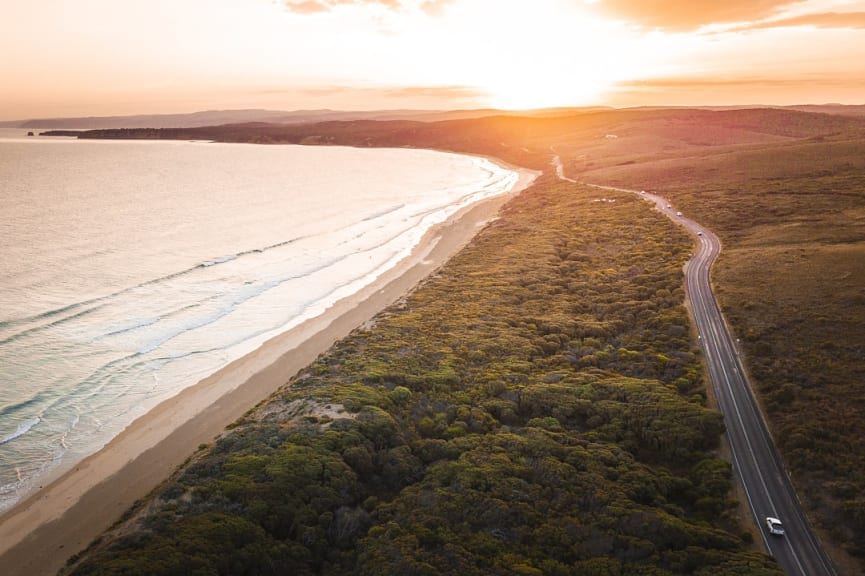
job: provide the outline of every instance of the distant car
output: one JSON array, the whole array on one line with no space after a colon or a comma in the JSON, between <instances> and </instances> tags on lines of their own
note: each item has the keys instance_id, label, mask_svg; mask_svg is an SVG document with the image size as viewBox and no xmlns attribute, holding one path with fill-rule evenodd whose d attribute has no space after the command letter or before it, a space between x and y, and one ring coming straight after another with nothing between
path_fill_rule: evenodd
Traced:
<instances>
[{"instance_id":1,"label":"distant car","mask_svg":"<svg viewBox=\"0 0 865 576\"><path fill-rule=\"evenodd\" d=\"M676 212L676 215L680 217L683 216L683 213L679 211L680 212Z\"/></svg>"},{"instance_id":2,"label":"distant car","mask_svg":"<svg viewBox=\"0 0 865 576\"><path fill-rule=\"evenodd\" d=\"M696 233L699 235L697 236L701 236L704 234L700 231Z\"/></svg>"},{"instance_id":3,"label":"distant car","mask_svg":"<svg viewBox=\"0 0 865 576\"><path fill-rule=\"evenodd\" d=\"M767 517L766 521L770 534L781 536L783 536L785 532L782 524L780 520L776 518L772 517Z\"/></svg>"}]
</instances>

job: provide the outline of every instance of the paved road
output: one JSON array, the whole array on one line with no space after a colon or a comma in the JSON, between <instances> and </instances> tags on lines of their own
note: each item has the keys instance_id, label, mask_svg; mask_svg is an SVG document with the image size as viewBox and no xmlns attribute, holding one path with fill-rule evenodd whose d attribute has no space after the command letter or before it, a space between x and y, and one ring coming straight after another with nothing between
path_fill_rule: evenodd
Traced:
<instances>
[{"instance_id":1,"label":"paved road","mask_svg":"<svg viewBox=\"0 0 865 576\"><path fill-rule=\"evenodd\" d=\"M761 533L766 551L776 559L786 574L798 576L834 576L836 571L814 535L803 512L754 397L734 343L712 292L710 282L710 267L720 251L720 242L715 234L678 212L663 198L643 192L603 186L593 186L602 189L632 192L656 204L659 210L697 236L701 245L689 262L686 271L686 284L702 348L720 410L725 419L726 431L732 451L733 467L740 478L753 515ZM769 535L765 520L768 515L782 520L786 532L784 536ZM564 178L556 164L560 177Z\"/></svg>"}]
</instances>

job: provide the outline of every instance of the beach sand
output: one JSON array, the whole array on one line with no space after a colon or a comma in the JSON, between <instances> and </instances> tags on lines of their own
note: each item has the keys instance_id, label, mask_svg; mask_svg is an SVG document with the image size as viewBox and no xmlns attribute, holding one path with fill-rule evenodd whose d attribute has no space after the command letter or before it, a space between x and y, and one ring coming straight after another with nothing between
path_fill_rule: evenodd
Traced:
<instances>
[{"instance_id":1,"label":"beach sand","mask_svg":"<svg viewBox=\"0 0 865 576\"><path fill-rule=\"evenodd\" d=\"M467 244L486 222L493 218L506 201L533 182L537 172L507 166L520 172L520 179L510 193L471 205L428 233L409 258L357 294L340 301L318 318L312 319L266 342L263 346L161 404L137 420L104 447L0 517L0 574L30 576L56 574L71 556L79 552L122 516L137 500L146 496L176 470L200 445L212 442L228 425L270 395L336 342L412 289Z\"/></svg>"}]
</instances>

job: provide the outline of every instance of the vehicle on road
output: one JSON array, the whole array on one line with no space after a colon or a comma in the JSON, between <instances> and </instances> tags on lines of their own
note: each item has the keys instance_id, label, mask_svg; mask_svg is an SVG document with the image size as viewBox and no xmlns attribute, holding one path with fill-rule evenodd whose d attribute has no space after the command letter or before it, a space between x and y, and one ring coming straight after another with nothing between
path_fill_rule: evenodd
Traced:
<instances>
[{"instance_id":1,"label":"vehicle on road","mask_svg":"<svg viewBox=\"0 0 865 576\"><path fill-rule=\"evenodd\" d=\"M776 518L772 517L767 517L766 521L769 532L774 535L783 536L785 532L782 524L780 520Z\"/></svg>"}]
</instances>

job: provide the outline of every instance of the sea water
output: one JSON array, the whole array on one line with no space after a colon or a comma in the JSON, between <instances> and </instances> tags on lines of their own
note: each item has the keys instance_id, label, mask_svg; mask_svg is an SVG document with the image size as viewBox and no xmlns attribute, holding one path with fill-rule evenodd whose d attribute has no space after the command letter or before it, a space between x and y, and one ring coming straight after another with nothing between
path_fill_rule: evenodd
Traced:
<instances>
[{"instance_id":1,"label":"sea water","mask_svg":"<svg viewBox=\"0 0 865 576\"><path fill-rule=\"evenodd\" d=\"M9 508L30 490L100 448L147 410L264 343L268 338L326 310L334 302L357 291L405 258L429 228L470 203L511 190L518 175L481 158L414 149L368 149L166 141L96 141L24 136L24 131L4 130L0 132L0 428L0 511Z\"/></svg>"}]
</instances>

